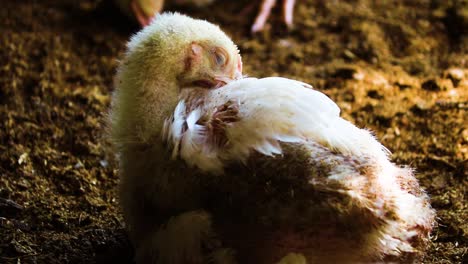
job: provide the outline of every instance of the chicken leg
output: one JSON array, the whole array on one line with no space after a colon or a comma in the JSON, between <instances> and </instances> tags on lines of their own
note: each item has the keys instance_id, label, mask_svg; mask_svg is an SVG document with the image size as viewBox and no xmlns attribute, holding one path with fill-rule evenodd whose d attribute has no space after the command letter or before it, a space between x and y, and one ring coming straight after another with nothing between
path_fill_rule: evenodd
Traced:
<instances>
[{"instance_id":1,"label":"chicken leg","mask_svg":"<svg viewBox=\"0 0 468 264\"><path fill-rule=\"evenodd\" d=\"M131 10L133 13L139 24L143 27L149 25L154 16L162 10L164 2L164 0L131 0L130 5Z\"/></svg>"},{"instance_id":2,"label":"chicken leg","mask_svg":"<svg viewBox=\"0 0 468 264\"><path fill-rule=\"evenodd\" d=\"M263 30L266 22L271 12L271 10L274 6L278 0L263 0L260 10L251 29L253 33ZM282 8L283 10L283 16L284 22L289 29L293 26L293 11L295 3L295 0L283 0L283 4Z\"/></svg>"}]
</instances>

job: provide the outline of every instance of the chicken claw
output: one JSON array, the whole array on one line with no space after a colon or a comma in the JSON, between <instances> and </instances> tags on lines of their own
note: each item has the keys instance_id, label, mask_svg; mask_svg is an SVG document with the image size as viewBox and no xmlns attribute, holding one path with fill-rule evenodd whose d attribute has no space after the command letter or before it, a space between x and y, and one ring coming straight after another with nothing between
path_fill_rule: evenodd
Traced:
<instances>
[{"instance_id":1,"label":"chicken claw","mask_svg":"<svg viewBox=\"0 0 468 264\"><path fill-rule=\"evenodd\" d=\"M260 10L251 29L252 33L258 32L263 30L266 22L269 16L270 16L271 10L277 2L276 0L263 0ZM292 28L293 24L293 11L295 3L295 0L283 0L283 18L285 23L288 28Z\"/></svg>"}]
</instances>

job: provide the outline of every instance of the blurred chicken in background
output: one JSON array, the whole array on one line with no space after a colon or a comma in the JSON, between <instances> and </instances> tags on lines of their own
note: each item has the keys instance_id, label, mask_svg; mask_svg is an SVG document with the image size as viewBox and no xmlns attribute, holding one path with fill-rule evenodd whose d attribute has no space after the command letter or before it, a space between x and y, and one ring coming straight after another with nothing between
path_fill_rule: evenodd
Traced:
<instances>
[{"instance_id":1,"label":"blurred chicken in background","mask_svg":"<svg viewBox=\"0 0 468 264\"><path fill-rule=\"evenodd\" d=\"M164 4L164 0L115 0L118 6L125 14L134 19L143 27L148 25L156 14L162 11ZM266 22L270 15L272 9L278 0L262 0L259 11L251 28L252 33L264 30ZM283 0L282 8L283 12L283 21L289 29L293 26L293 13L295 2L295 0ZM205 6L215 1L213 0L173 0L178 4L192 4L199 7Z\"/></svg>"}]
</instances>

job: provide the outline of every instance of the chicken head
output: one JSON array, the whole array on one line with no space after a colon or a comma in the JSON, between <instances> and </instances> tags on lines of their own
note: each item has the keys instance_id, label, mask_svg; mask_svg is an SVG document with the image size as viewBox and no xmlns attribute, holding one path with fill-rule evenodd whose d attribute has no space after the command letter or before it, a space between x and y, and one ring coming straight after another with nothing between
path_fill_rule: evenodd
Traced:
<instances>
[{"instance_id":1,"label":"chicken head","mask_svg":"<svg viewBox=\"0 0 468 264\"><path fill-rule=\"evenodd\" d=\"M239 54L231 54L223 47L211 44L209 40L208 41L198 42L192 42L189 47L188 55L186 55L185 63L185 69L180 78L182 88L187 87L217 88L227 83L232 80L239 79L242 75L242 62Z\"/></svg>"},{"instance_id":2,"label":"chicken head","mask_svg":"<svg viewBox=\"0 0 468 264\"><path fill-rule=\"evenodd\" d=\"M134 36L128 44L128 49L126 55L121 64L115 83L120 87L114 96L120 107L128 107L132 116L121 115L117 114L116 130L122 132L122 137L127 138L129 132L140 141L148 140L153 135L160 133L160 125L171 113L176 106L181 94L205 92L211 88L215 88L242 76L242 61L237 47L227 35L216 26L206 21L193 19L179 14L166 13L157 15L151 24ZM129 131L125 131L129 126L134 128ZM153 107L159 105L164 107ZM136 132L135 127L139 127Z\"/></svg>"}]
</instances>

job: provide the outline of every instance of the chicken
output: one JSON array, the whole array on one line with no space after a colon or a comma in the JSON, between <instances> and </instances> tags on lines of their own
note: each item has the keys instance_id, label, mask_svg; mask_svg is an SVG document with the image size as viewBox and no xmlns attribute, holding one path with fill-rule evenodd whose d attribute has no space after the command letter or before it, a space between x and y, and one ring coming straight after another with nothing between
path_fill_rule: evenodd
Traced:
<instances>
[{"instance_id":1,"label":"chicken","mask_svg":"<svg viewBox=\"0 0 468 264\"><path fill-rule=\"evenodd\" d=\"M115 0L117 5L125 14L131 18L136 20L142 27L146 26L150 23L154 16L162 10L164 2L164 0Z\"/></svg>"},{"instance_id":2,"label":"chicken","mask_svg":"<svg viewBox=\"0 0 468 264\"><path fill-rule=\"evenodd\" d=\"M164 0L115 0L117 5L126 15L135 20L143 27L148 25L154 17L157 14L162 11L164 4ZM174 0L175 3L179 4L183 4L190 3L200 7L210 4L215 0Z\"/></svg>"},{"instance_id":3,"label":"chicken","mask_svg":"<svg viewBox=\"0 0 468 264\"><path fill-rule=\"evenodd\" d=\"M153 17L163 9L164 0L116 0L117 3L121 10L129 16L134 18L142 26L147 26ZM276 0L262 0L262 2L260 10L256 17L255 21L251 28L252 32L262 31L274 5L276 4ZM295 0L283 0L283 18L286 25L290 28L293 26L293 11L295 3ZM177 4L192 3L197 6L204 6L212 3L215 0L175 0Z\"/></svg>"},{"instance_id":4,"label":"chicken","mask_svg":"<svg viewBox=\"0 0 468 264\"><path fill-rule=\"evenodd\" d=\"M242 62L236 44L214 24L175 13L166 13L158 16L150 25L131 38L117 73L111 111L111 136L118 153L120 168L120 200L130 237L135 247L137 263L256 263L260 264L287 263L346 263L384 261L412 261L420 256L434 224L435 214L424 191L420 187L410 168L399 167L389 161L388 152L367 130L360 129L339 116L340 110L333 101L307 84L298 81L277 77L259 79L242 77Z\"/></svg>"}]
</instances>

